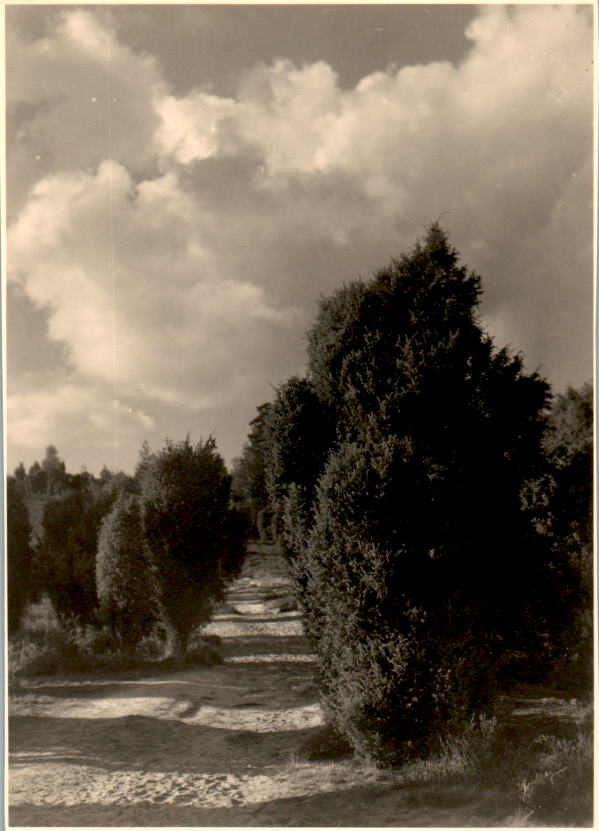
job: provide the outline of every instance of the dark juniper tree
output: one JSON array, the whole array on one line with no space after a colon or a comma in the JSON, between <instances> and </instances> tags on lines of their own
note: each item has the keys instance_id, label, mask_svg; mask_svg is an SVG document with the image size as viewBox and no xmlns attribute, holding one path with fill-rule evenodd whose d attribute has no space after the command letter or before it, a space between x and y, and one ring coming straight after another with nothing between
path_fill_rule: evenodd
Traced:
<instances>
[{"instance_id":1,"label":"dark juniper tree","mask_svg":"<svg viewBox=\"0 0 599 831\"><path fill-rule=\"evenodd\" d=\"M524 373L520 357L495 348L476 316L481 280L462 267L444 232L434 224L421 244L377 273L369 283L355 281L321 303L320 313L308 337L308 379L288 382L310 399L310 418L298 418L297 408L284 387L273 407L282 423L292 424L289 440L281 430L273 432L274 478L286 485L273 495L285 520L285 537L305 616L306 629L316 651L322 700L333 725L347 737L361 756L391 763L483 708L490 689L493 659L520 632L539 566L537 545L521 506L521 488L537 462L548 389L543 379Z\"/></svg>"},{"instance_id":2,"label":"dark juniper tree","mask_svg":"<svg viewBox=\"0 0 599 831\"><path fill-rule=\"evenodd\" d=\"M44 503L41 534L36 554L37 578L40 590L48 595L57 614L62 621L96 625L98 609L96 586L96 556L99 530L102 520L110 511L121 489L129 491L134 488L133 479L123 474L116 474L109 482L99 483L89 473L83 472L74 476L66 474L66 485L59 495L50 496Z\"/></svg>"}]
</instances>

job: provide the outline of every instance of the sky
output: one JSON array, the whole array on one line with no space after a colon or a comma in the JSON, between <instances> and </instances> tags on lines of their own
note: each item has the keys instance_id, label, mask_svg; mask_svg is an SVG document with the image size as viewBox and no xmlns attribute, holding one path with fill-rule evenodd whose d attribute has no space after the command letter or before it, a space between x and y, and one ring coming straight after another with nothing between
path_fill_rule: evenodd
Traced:
<instances>
[{"instance_id":1,"label":"sky","mask_svg":"<svg viewBox=\"0 0 599 831\"><path fill-rule=\"evenodd\" d=\"M156 450L166 440L214 438L227 463L240 454L257 406L272 399L276 385L305 370L305 333L315 318L320 298L359 276L365 279L421 239L430 223L439 220L467 266L482 276L481 322L498 344L522 353L528 370L538 370L559 392L593 378L593 121L592 6L460 6L456 5L169 6L7 6L6 15L7 268L6 273L6 468L42 459L47 444L55 444L69 471L133 470L144 439Z\"/></svg>"}]
</instances>

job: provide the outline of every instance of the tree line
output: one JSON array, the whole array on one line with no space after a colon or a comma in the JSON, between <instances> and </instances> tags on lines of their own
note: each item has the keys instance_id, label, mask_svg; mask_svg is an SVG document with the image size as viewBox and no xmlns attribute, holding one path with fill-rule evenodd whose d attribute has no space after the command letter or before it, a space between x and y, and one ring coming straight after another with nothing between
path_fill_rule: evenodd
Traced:
<instances>
[{"instance_id":1,"label":"tree line","mask_svg":"<svg viewBox=\"0 0 599 831\"><path fill-rule=\"evenodd\" d=\"M584 685L592 676L592 386L553 396L544 378L524 370L522 357L496 345L483 329L477 311L482 289L480 277L466 270L443 230L435 223L424 241L367 280L350 282L322 301L316 320L307 335L307 373L283 383L252 421L247 443L233 470L233 496L263 540L270 533L284 545L302 609L305 629L315 651L321 700L330 723L361 757L389 764L421 750L486 707L497 687L516 672L544 674L557 666Z\"/></svg>"},{"instance_id":2,"label":"tree line","mask_svg":"<svg viewBox=\"0 0 599 831\"><path fill-rule=\"evenodd\" d=\"M223 598L225 585L239 571L243 557L245 528L243 516L230 505L230 477L212 439L193 445L188 438L179 442L168 441L160 451L154 453L144 442L134 477L102 469L99 479L85 472L74 476L67 474L55 448L49 447L43 464L37 466L46 474L43 505L38 530L33 532L27 505L35 491L21 464L7 482L7 540L8 616L9 632L17 633L26 604L47 595L62 625L107 628L118 650L130 654L140 640L158 624L166 637L166 654L183 656L193 629L209 619L213 603Z\"/></svg>"}]
</instances>

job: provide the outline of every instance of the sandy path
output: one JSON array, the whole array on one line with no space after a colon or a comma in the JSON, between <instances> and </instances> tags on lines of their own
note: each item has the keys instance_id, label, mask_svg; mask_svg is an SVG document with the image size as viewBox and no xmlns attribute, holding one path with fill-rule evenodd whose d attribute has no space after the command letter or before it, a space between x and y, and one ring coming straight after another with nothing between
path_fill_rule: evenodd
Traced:
<instances>
[{"instance_id":1,"label":"sandy path","mask_svg":"<svg viewBox=\"0 0 599 831\"><path fill-rule=\"evenodd\" d=\"M311 680L312 663L297 612L278 613L263 602L272 582L245 577L235 582L228 596L227 612L216 615L207 632L220 636L226 664L211 668L199 667L156 677L38 681L12 697L10 709L10 798L12 824L54 824L63 822L61 810L76 808L93 825L95 807L140 807L138 824L153 824L151 806L181 806L205 809L258 805L268 800L285 798L299 794L287 769L292 754L300 748L303 738L323 721ZM273 587L280 591L286 588L280 575Z\"/></svg>"},{"instance_id":2,"label":"sandy path","mask_svg":"<svg viewBox=\"0 0 599 831\"><path fill-rule=\"evenodd\" d=\"M456 794L451 787L440 788L431 802L430 789L396 785L345 760L323 763L302 761L302 747L323 721L312 679L312 661L297 612L277 613L265 599L273 590L284 591L287 579L277 558L251 556L246 564L243 577L232 586L226 606L207 629L221 638L225 664L151 676L129 674L110 677L41 679L11 696L9 737L10 753L9 797L11 826L318 826L495 826L503 812L500 795Z\"/></svg>"}]
</instances>

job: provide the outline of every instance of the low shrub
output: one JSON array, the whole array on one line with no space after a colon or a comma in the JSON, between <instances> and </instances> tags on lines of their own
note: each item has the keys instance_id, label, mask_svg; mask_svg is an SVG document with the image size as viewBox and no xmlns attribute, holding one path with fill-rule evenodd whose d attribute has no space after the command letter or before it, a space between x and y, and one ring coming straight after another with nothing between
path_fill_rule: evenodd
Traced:
<instances>
[{"instance_id":1,"label":"low shrub","mask_svg":"<svg viewBox=\"0 0 599 831\"><path fill-rule=\"evenodd\" d=\"M186 662L193 664L198 664L211 666L223 663L223 659L218 647L220 639L215 636L204 636L197 630L190 639L186 655Z\"/></svg>"},{"instance_id":2,"label":"low shrub","mask_svg":"<svg viewBox=\"0 0 599 831\"><path fill-rule=\"evenodd\" d=\"M97 668L97 659L90 650L78 642L76 633L62 628L47 632L44 636L36 638L25 637L12 639L9 643L9 673L11 678L21 678L45 676L76 672L85 672Z\"/></svg>"},{"instance_id":3,"label":"low shrub","mask_svg":"<svg viewBox=\"0 0 599 831\"><path fill-rule=\"evenodd\" d=\"M26 608L21 620L21 626L17 636L18 638L36 641L36 642L43 641L48 634L50 632L62 629L62 625L54 609L50 600L47 596L43 596L39 602L29 604Z\"/></svg>"}]
</instances>

